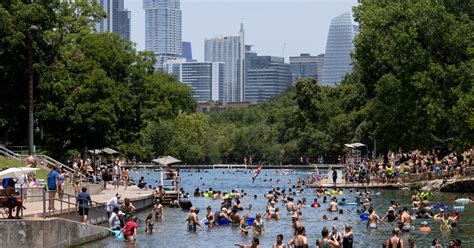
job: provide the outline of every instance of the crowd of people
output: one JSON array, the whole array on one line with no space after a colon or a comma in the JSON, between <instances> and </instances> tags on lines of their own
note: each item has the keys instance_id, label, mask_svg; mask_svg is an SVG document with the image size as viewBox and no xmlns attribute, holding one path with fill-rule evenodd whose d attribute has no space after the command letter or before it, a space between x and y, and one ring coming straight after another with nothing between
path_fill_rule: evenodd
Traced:
<instances>
[{"instance_id":1,"label":"crowd of people","mask_svg":"<svg viewBox=\"0 0 474 248\"><path fill-rule=\"evenodd\" d=\"M416 174L420 175L420 180L427 180L447 178L469 176L469 167L473 166L474 147L462 153L453 152L445 155L436 150L433 150L427 153L423 153L418 150L406 153L400 152L389 152L385 163L378 160L371 160L365 159L360 162L362 163L348 162L344 169L344 175L343 177L345 185L355 184L357 183L369 185L391 183L410 182L410 175Z\"/></svg>"}]
</instances>

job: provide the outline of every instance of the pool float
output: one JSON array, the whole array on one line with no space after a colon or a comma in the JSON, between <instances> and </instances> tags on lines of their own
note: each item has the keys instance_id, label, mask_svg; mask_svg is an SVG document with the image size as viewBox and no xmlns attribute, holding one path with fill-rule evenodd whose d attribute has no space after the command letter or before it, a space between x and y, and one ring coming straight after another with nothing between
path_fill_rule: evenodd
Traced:
<instances>
[{"instance_id":1,"label":"pool float","mask_svg":"<svg viewBox=\"0 0 474 248\"><path fill-rule=\"evenodd\" d=\"M355 205L359 205L355 202L348 202L344 204L346 205L350 205L354 206Z\"/></svg>"},{"instance_id":2,"label":"pool float","mask_svg":"<svg viewBox=\"0 0 474 248\"><path fill-rule=\"evenodd\" d=\"M452 206L452 210L464 211L465 207L463 206Z\"/></svg>"},{"instance_id":3,"label":"pool float","mask_svg":"<svg viewBox=\"0 0 474 248\"><path fill-rule=\"evenodd\" d=\"M464 204L468 204L470 203L470 199L465 198L462 198L454 200L455 203Z\"/></svg>"},{"instance_id":4,"label":"pool float","mask_svg":"<svg viewBox=\"0 0 474 248\"><path fill-rule=\"evenodd\" d=\"M120 240L124 239L124 235L122 231L118 230L113 230L109 228L108 229L109 231L114 234L115 238L115 239Z\"/></svg>"},{"instance_id":5,"label":"pool float","mask_svg":"<svg viewBox=\"0 0 474 248\"><path fill-rule=\"evenodd\" d=\"M362 214L359 216L361 221L368 221L369 215L370 214Z\"/></svg>"},{"instance_id":6,"label":"pool float","mask_svg":"<svg viewBox=\"0 0 474 248\"><path fill-rule=\"evenodd\" d=\"M180 207L184 210L189 210L192 206L192 204L190 200L185 198L183 200L182 198L179 202Z\"/></svg>"},{"instance_id":7,"label":"pool float","mask_svg":"<svg viewBox=\"0 0 474 248\"><path fill-rule=\"evenodd\" d=\"M448 207L448 205L444 204L431 204L431 207L434 209L447 209Z\"/></svg>"},{"instance_id":8,"label":"pool float","mask_svg":"<svg viewBox=\"0 0 474 248\"><path fill-rule=\"evenodd\" d=\"M230 224L231 222L227 219L223 218L221 219L216 223L221 226ZM206 221L206 222L203 223L206 225L210 224Z\"/></svg>"}]
</instances>

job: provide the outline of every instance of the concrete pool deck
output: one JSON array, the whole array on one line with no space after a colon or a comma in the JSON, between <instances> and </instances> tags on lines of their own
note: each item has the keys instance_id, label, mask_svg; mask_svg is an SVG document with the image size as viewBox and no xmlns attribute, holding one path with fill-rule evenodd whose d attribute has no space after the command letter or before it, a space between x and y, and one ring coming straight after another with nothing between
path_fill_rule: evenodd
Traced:
<instances>
[{"instance_id":1,"label":"concrete pool deck","mask_svg":"<svg viewBox=\"0 0 474 248\"><path fill-rule=\"evenodd\" d=\"M122 196L121 200L128 198L132 201L137 208L145 208L150 206L149 203L143 204L137 204L141 201L149 201L153 202L153 190L144 190L128 187L126 191L122 185L118 190L114 190L108 184L109 188L97 194L91 195L91 199L96 202L101 203L105 205L116 193L120 193ZM35 202L27 200L23 205L27 208L23 210L23 218L34 217L43 217L43 201L35 201ZM76 211L76 207L71 205L71 207L69 210L66 203L63 203L63 213L74 212ZM59 207L60 202L56 201L55 204L56 212L55 210L53 214L48 212L48 214L59 215L61 214L59 210L60 206ZM71 199L72 202L75 202L75 199ZM58 199L57 193L55 198ZM66 200L66 196L62 199ZM48 208L48 205L45 206Z\"/></svg>"}]
</instances>

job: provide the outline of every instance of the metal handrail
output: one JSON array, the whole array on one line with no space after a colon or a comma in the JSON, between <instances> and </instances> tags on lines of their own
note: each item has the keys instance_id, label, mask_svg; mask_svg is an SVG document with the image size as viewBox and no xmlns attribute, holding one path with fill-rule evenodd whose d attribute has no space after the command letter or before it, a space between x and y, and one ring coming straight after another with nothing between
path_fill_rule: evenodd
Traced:
<instances>
[{"instance_id":1,"label":"metal handrail","mask_svg":"<svg viewBox=\"0 0 474 248\"><path fill-rule=\"evenodd\" d=\"M59 215L64 214L65 210L68 216L69 220L73 209L74 210L81 206L77 202L77 196L72 195L64 193L61 193L63 197L59 198L54 198L54 200L60 203ZM92 215L87 216L90 218L86 221L93 225L98 225L104 222L107 222L109 217L108 215L108 211L100 208L106 208L108 205L91 200L90 201L90 205L86 207L92 211L100 213L99 216L94 218ZM46 198L46 189L43 193L43 218L54 216L54 209L46 211L46 201L48 201ZM63 208L63 203L67 204L67 209ZM53 211L53 215L49 215L46 213ZM67 200L63 200L66 198L67 196ZM72 206L74 208L71 208L71 204Z\"/></svg>"}]
</instances>

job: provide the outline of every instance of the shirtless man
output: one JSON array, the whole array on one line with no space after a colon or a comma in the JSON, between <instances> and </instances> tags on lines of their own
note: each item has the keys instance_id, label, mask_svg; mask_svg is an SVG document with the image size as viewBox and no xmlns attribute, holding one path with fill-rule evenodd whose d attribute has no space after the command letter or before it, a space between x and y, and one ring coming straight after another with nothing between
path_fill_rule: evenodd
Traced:
<instances>
[{"instance_id":1,"label":"shirtless man","mask_svg":"<svg viewBox=\"0 0 474 248\"><path fill-rule=\"evenodd\" d=\"M403 212L400 218L403 225L402 227L402 231L407 232L409 232L411 229L411 222L412 222L410 214L408 213L408 209L409 208L405 207L403 208Z\"/></svg>"},{"instance_id":2,"label":"shirtless man","mask_svg":"<svg viewBox=\"0 0 474 248\"><path fill-rule=\"evenodd\" d=\"M283 243L283 236L282 234L278 234L276 240L277 241L273 244L272 248L285 248L288 247L284 244Z\"/></svg>"},{"instance_id":3,"label":"shirtless man","mask_svg":"<svg viewBox=\"0 0 474 248\"><path fill-rule=\"evenodd\" d=\"M332 198L330 203L327 209L329 211L334 212L338 212L338 205L336 201L335 202L335 198Z\"/></svg>"},{"instance_id":4,"label":"shirtless man","mask_svg":"<svg viewBox=\"0 0 474 248\"><path fill-rule=\"evenodd\" d=\"M191 231L195 232L197 226L202 227L202 226L199 222L198 217L196 213L196 208L192 207L190 209L191 213L187 216L186 220L188 223L188 230Z\"/></svg>"},{"instance_id":5,"label":"shirtless man","mask_svg":"<svg viewBox=\"0 0 474 248\"><path fill-rule=\"evenodd\" d=\"M161 200L159 199L157 199L156 203L153 208L152 212L153 212L156 219L162 219L163 217L163 207L161 203Z\"/></svg>"},{"instance_id":6,"label":"shirtless man","mask_svg":"<svg viewBox=\"0 0 474 248\"><path fill-rule=\"evenodd\" d=\"M297 211L298 211L298 209L296 205L294 203L292 198L288 197L288 201L285 205L286 208L289 213L293 213Z\"/></svg>"},{"instance_id":7,"label":"shirtless man","mask_svg":"<svg viewBox=\"0 0 474 248\"><path fill-rule=\"evenodd\" d=\"M293 239L288 242L290 243L288 243L290 247L296 247L307 248L308 246L308 241L306 236L305 235L305 229L303 226L297 229L297 233Z\"/></svg>"},{"instance_id":8,"label":"shirtless man","mask_svg":"<svg viewBox=\"0 0 474 248\"><path fill-rule=\"evenodd\" d=\"M368 209L369 215L367 224L367 228L370 229L377 229L377 222L379 221L386 225L386 223L377 215L372 207Z\"/></svg>"},{"instance_id":9,"label":"shirtless man","mask_svg":"<svg viewBox=\"0 0 474 248\"><path fill-rule=\"evenodd\" d=\"M294 230L294 236L298 235L297 234L297 230L301 228L302 226L303 228L303 224L299 221L297 214L296 214L292 216L292 226Z\"/></svg>"}]
</instances>

